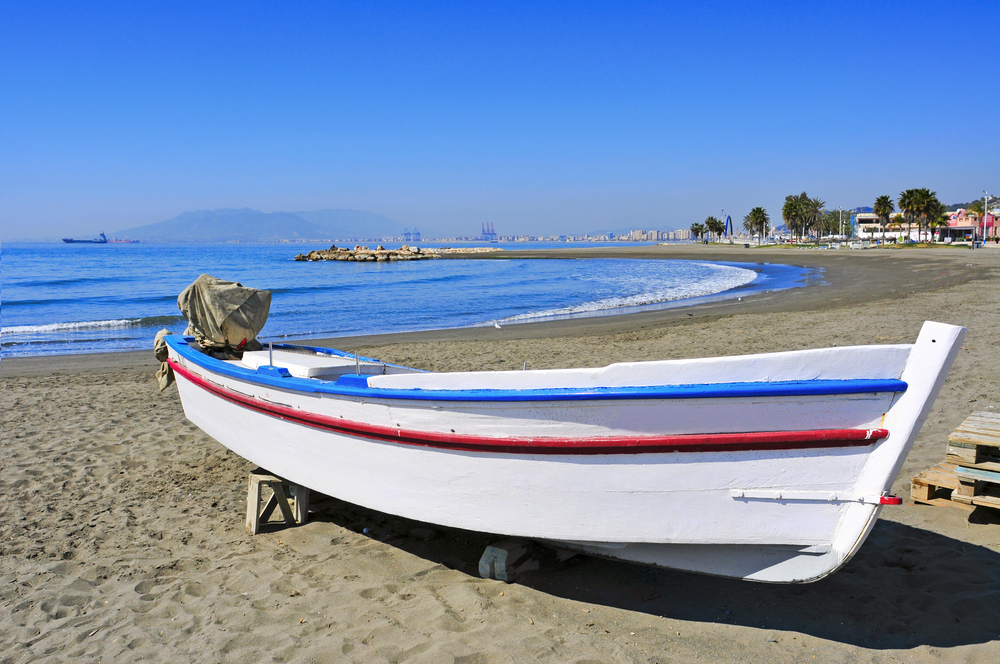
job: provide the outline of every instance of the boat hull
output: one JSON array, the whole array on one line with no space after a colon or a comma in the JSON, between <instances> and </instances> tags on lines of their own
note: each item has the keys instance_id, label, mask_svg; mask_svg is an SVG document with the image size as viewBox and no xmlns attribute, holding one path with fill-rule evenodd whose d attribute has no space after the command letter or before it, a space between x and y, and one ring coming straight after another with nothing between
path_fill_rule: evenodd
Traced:
<instances>
[{"instance_id":1,"label":"boat hull","mask_svg":"<svg viewBox=\"0 0 1000 664\"><path fill-rule=\"evenodd\" d=\"M84 239L62 238L63 243L71 243L94 244L107 244L108 240L102 231L99 238L93 239Z\"/></svg>"},{"instance_id":2,"label":"boat hull","mask_svg":"<svg viewBox=\"0 0 1000 664\"><path fill-rule=\"evenodd\" d=\"M286 389L216 369L172 343L171 356L186 417L228 448L274 473L328 495L391 514L439 525L548 541L589 554L678 569L768 582L801 582L819 579L845 564L867 536L964 333L963 329L929 323L893 378L907 382L906 392L802 395L798 397L716 396L669 399L595 399L553 402L410 400L380 397L377 390L351 397Z\"/></svg>"}]
</instances>

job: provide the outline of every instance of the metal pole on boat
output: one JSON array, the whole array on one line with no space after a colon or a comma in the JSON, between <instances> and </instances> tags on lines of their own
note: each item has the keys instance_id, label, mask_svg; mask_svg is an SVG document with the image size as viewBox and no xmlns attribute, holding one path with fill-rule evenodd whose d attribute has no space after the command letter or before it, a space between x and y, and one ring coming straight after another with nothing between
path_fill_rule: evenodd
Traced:
<instances>
[{"instance_id":1,"label":"metal pole on boat","mask_svg":"<svg viewBox=\"0 0 1000 664\"><path fill-rule=\"evenodd\" d=\"M359 355L357 351L355 352L356 370L357 374L359 375L361 374L360 369Z\"/></svg>"},{"instance_id":2,"label":"metal pole on boat","mask_svg":"<svg viewBox=\"0 0 1000 664\"><path fill-rule=\"evenodd\" d=\"M269 341L268 345L269 357L269 366L273 366L273 342Z\"/></svg>"}]
</instances>

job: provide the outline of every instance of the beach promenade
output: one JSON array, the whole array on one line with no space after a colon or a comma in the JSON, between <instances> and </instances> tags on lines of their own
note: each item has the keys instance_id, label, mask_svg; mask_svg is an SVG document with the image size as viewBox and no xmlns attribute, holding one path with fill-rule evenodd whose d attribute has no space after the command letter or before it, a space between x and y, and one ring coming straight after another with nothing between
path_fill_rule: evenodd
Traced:
<instances>
[{"instance_id":1,"label":"beach promenade","mask_svg":"<svg viewBox=\"0 0 1000 664\"><path fill-rule=\"evenodd\" d=\"M771 294L624 316L323 341L339 348L434 371L599 366L618 361L684 358L874 343L912 343L925 319L963 325L969 330L964 346L893 489L905 504L887 508L859 553L843 570L817 583L801 586L760 585L580 557L512 585L478 578L478 556L496 538L480 533L435 528L316 496L309 525L249 537L243 526L249 463L228 451L185 420L175 388L159 393L153 373L157 364L150 352L2 360L0 371L3 452L0 479L0 663L81 661L128 662L528 662L996 662L1000 656L1000 513L952 508L909 504L909 477L943 459L947 434L973 411L1000 409L1000 250L923 249L833 250L687 245L504 253L504 259L579 256L773 262L822 267L824 284Z\"/></svg>"}]
</instances>

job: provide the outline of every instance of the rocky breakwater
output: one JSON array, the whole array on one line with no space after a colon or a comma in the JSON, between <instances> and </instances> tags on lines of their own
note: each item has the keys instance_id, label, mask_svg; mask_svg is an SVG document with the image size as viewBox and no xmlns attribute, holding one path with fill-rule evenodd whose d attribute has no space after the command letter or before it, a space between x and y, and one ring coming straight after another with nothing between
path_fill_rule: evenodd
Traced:
<instances>
[{"instance_id":1,"label":"rocky breakwater","mask_svg":"<svg viewBox=\"0 0 1000 664\"><path fill-rule=\"evenodd\" d=\"M315 250L305 254L299 254L295 256L295 261L342 261L365 262L407 261L439 258L447 254L464 254L487 253L503 250L499 248L482 247L468 248L453 248L447 247L423 249L404 245L398 249L386 249L380 245L373 250L366 246L357 245L352 249L334 245L328 250Z\"/></svg>"}]
</instances>

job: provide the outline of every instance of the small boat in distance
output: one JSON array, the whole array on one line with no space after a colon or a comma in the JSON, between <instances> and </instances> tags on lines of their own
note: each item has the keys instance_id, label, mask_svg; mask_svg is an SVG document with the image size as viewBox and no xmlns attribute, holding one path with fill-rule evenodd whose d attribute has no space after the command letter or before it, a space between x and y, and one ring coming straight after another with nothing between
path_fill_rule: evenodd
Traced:
<instances>
[{"instance_id":1,"label":"small boat in distance","mask_svg":"<svg viewBox=\"0 0 1000 664\"><path fill-rule=\"evenodd\" d=\"M139 243L142 241L137 239L120 238L114 237L108 242L113 244L126 243Z\"/></svg>"},{"instance_id":2,"label":"small boat in distance","mask_svg":"<svg viewBox=\"0 0 1000 664\"><path fill-rule=\"evenodd\" d=\"M74 243L97 244L106 244L109 242L104 233L101 232L98 239L84 239L62 238L63 243Z\"/></svg>"},{"instance_id":3,"label":"small boat in distance","mask_svg":"<svg viewBox=\"0 0 1000 664\"><path fill-rule=\"evenodd\" d=\"M241 359L219 360L201 351L193 337L166 336L169 359L186 417L230 450L292 482L367 508L443 526L537 540L583 553L630 562L763 582L788 583L816 581L841 568L861 547L884 506L902 504L890 490L963 342L965 328L926 321L914 344L853 346L727 357L620 363L601 368L431 373L319 347L273 344L273 351L244 351Z\"/></svg>"}]
</instances>

